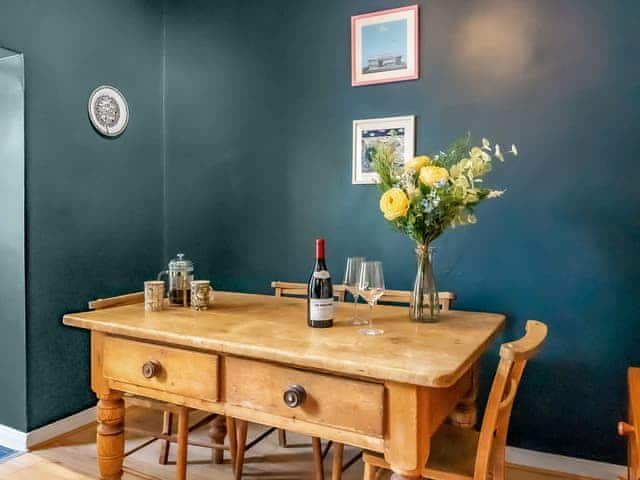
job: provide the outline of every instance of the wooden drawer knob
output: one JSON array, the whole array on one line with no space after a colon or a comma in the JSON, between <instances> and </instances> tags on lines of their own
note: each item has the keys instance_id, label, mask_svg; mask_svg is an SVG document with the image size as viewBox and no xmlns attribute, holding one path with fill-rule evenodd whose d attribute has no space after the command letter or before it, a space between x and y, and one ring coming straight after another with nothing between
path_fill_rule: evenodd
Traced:
<instances>
[{"instance_id":1,"label":"wooden drawer knob","mask_svg":"<svg viewBox=\"0 0 640 480\"><path fill-rule=\"evenodd\" d=\"M155 360L151 360L144 363L142 369L142 373L145 378L150 379L159 374L161 367L160 362Z\"/></svg>"},{"instance_id":2,"label":"wooden drawer knob","mask_svg":"<svg viewBox=\"0 0 640 480\"><path fill-rule=\"evenodd\" d=\"M634 433L634 426L630 425L625 422L619 422L618 425L618 434L621 436L626 436L632 433Z\"/></svg>"},{"instance_id":3,"label":"wooden drawer knob","mask_svg":"<svg viewBox=\"0 0 640 480\"><path fill-rule=\"evenodd\" d=\"M290 408L295 408L301 405L304 401L306 397L306 391L302 386L298 385L292 385L284 392L283 399L285 404Z\"/></svg>"}]
</instances>

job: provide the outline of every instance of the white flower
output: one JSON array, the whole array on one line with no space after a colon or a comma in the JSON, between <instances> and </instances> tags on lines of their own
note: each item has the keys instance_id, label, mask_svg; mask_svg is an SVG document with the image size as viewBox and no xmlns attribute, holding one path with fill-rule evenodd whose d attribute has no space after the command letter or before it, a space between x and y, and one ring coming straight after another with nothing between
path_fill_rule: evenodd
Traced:
<instances>
[{"instance_id":1,"label":"white flower","mask_svg":"<svg viewBox=\"0 0 640 480\"><path fill-rule=\"evenodd\" d=\"M495 146L495 151L494 156L500 160L502 162L504 162L504 157L501 151L500 146L501 145L497 144Z\"/></svg>"},{"instance_id":2,"label":"white flower","mask_svg":"<svg viewBox=\"0 0 640 480\"><path fill-rule=\"evenodd\" d=\"M491 145L489 140L485 138L482 138L482 147L484 150L491 151Z\"/></svg>"},{"instance_id":3,"label":"white flower","mask_svg":"<svg viewBox=\"0 0 640 480\"><path fill-rule=\"evenodd\" d=\"M501 190L493 190L489 192L486 198L490 199L497 198L501 197L505 192L505 190L499 191Z\"/></svg>"},{"instance_id":4,"label":"white flower","mask_svg":"<svg viewBox=\"0 0 640 480\"><path fill-rule=\"evenodd\" d=\"M518 150L515 144L512 144L510 152L511 153L515 156L519 155L518 154Z\"/></svg>"}]
</instances>

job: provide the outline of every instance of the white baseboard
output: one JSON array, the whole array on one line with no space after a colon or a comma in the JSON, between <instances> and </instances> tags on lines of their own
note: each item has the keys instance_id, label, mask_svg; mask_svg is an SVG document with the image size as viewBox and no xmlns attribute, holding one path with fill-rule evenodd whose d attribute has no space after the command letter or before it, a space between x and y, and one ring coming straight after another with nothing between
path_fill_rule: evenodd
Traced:
<instances>
[{"instance_id":1,"label":"white baseboard","mask_svg":"<svg viewBox=\"0 0 640 480\"><path fill-rule=\"evenodd\" d=\"M619 477L627 478L627 468L624 466L590 460L547 453L513 447L507 447L506 458L508 463L534 468L542 469L565 473L570 475L600 479L613 480Z\"/></svg>"},{"instance_id":2,"label":"white baseboard","mask_svg":"<svg viewBox=\"0 0 640 480\"><path fill-rule=\"evenodd\" d=\"M12 450L23 451L27 449L27 433L20 431L4 425L0 425L0 445L12 449Z\"/></svg>"},{"instance_id":3,"label":"white baseboard","mask_svg":"<svg viewBox=\"0 0 640 480\"><path fill-rule=\"evenodd\" d=\"M509 463L526 467L550 470L576 476L587 477L595 479L611 480L620 477L626 477L627 471L625 466L541 452L513 447L507 447L506 458ZM6 426L0 425L0 445L19 451L24 451L36 445L91 423L96 420L96 406L80 412L27 433L22 432Z\"/></svg>"},{"instance_id":4,"label":"white baseboard","mask_svg":"<svg viewBox=\"0 0 640 480\"><path fill-rule=\"evenodd\" d=\"M52 423L26 433L0 424L0 445L19 451L25 451L36 445L47 441L93 422L96 420L96 407L92 407Z\"/></svg>"}]
</instances>

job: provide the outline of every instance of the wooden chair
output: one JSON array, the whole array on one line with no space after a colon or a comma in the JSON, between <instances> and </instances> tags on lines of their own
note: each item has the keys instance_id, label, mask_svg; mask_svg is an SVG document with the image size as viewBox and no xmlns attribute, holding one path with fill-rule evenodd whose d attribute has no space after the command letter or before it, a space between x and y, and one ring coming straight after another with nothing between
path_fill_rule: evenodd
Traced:
<instances>
[{"instance_id":1,"label":"wooden chair","mask_svg":"<svg viewBox=\"0 0 640 480\"><path fill-rule=\"evenodd\" d=\"M437 480L484 480L490 478L494 480L504 480L505 457L506 441L510 417L517 390L526 364L541 349L547 334L547 326L540 322L531 320L526 323L526 335L520 340L503 344L500 350L500 360L489 396L480 432L445 424L440 427L431 440L431 450L427 464L422 471L422 477ZM381 454L366 452L363 457L365 464L364 480L375 480L378 468L389 469L388 465Z\"/></svg>"},{"instance_id":2,"label":"wooden chair","mask_svg":"<svg viewBox=\"0 0 640 480\"><path fill-rule=\"evenodd\" d=\"M629 408L628 419L629 423L623 422L618 422L618 434L628 437L628 480L640 480L640 368L628 368L628 378Z\"/></svg>"},{"instance_id":3,"label":"wooden chair","mask_svg":"<svg viewBox=\"0 0 640 480\"><path fill-rule=\"evenodd\" d=\"M411 298L412 292L403 290L386 290L378 302L409 304ZM441 311L447 311L451 309L451 305L457 298L456 294L452 292L443 291L438 293L440 303Z\"/></svg>"},{"instance_id":4,"label":"wooden chair","mask_svg":"<svg viewBox=\"0 0 640 480\"><path fill-rule=\"evenodd\" d=\"M271 286L274 290L274 295L277 297L287 296L294 297L306 297L308 294L308 285L304 283L299 283L279 281L272 281ZM344 301L346 288L342 285L338 284L339 285L333 285L334 297L337 301Z\"/></svg>"},{"instance_id":5,"label":"wooden chair","mask_svg":"<svg viewBox=\"0 0 640 480\"><path fill-rule=\"evenodd\" d=\"M212 461L217 464L223 463L224 450L230 450L231 463L235 471L236 463L236 426L233 418L212 414L206 416L189 427L189 414L195 410L165 402L126 394L124 398L126 406L136 406L163 412L163 425L161 433L128 427L124 430L151 437L151 439L137 446L125 453L125 457L157 441L162 441L158 463L167 465L171 443L177 443L178 447L176 463L176 479L181 480L186 479L186 465L188 445L198 446L212 449ZM108 298L96 300L89 302L89 308L95 310L142 303L144 302L144 291ZM202 426L211 421L209 432L210 442L206 443L189 440L188 433ZM178 431L174 435L173 428L174 415L177 419ZM224 439L227 432L229 433L229 446L224 446Z\"/></svg>"}]
</instances>

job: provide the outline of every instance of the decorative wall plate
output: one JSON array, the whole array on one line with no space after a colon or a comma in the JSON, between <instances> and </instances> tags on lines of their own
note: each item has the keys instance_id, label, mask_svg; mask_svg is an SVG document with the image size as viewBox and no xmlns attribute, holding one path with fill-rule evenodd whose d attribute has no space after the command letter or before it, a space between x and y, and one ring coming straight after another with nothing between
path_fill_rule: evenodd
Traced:
<instances>
[{"instance_id":1,"label":"decorative wall plate","mask_svg":"<svg viewBox=\"0 0 640 480\"><path fill-rule=\"evenodd\" d=\"M127 126L129 117L129 112L126 100L119 90L111 86L104 85L95 89L90 96L88 106L90 120L96 130L103 135L111 137L117 136L123 133Z\"/></svg>"}]
</instances>

